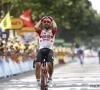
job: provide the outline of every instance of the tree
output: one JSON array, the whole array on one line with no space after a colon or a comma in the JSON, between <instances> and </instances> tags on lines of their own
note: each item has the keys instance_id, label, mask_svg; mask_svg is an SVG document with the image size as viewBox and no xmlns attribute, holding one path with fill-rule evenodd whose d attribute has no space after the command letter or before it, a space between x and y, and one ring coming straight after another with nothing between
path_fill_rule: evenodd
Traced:
<instances>
[{"instance_id":1,"label":"tree","mask_svg":"<svg viewBox=\"0 0 100 90\"><path fill-rule=\"evenodd\" d=\"M80 39L80 41L85 41L87 37L87 39L97 35L100 34L100 15L94 10L93 9L90 2L87 0L25 0L27 1L21 0L4 0L0 1L1 8L5 13L9 10L11 9L11 15L15 17L18 17L24 12L30 8L34 9L33 10L31 14L32 19L34 23L35 23L41 19L44 16L48 15L53 17L57 23L58 27L58 31L56 37L57 38L64 38L65 41L75 42Z\"/></svg>"}]
</instances>

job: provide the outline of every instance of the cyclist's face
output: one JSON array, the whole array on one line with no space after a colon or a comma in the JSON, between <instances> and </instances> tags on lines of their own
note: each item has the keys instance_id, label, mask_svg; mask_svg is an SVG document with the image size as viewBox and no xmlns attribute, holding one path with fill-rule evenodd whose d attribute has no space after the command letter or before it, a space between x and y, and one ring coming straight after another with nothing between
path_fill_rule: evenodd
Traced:
<instances>
[{"instance_id":1,"label":"cyclist's face","mask_svg":"<svg viewBox=\"0 0 100 90\"><path fill-rule=\"evenodd\" d=\"M43 21L43 25L45 29L49 29L51 25L51 20L49 19L47 19Z\"/></svg>"}]
</instances>

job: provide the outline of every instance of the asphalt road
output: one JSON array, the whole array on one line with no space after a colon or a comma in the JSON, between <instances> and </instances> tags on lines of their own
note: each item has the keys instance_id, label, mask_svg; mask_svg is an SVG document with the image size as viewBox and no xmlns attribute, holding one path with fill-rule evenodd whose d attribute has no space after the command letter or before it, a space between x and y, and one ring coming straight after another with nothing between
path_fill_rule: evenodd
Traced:
<instances>
[{"instance_id":1,"label":"asphalt road","mask_svg":"<svg viewBox=\"0 0 100 90\"><path fill-rule=\"evenodd\" d=\"M51 90L100 90L100 65L98 63L98 58L96 57L93 57L89 58L85 58L83 68L79 63L77 59L77 62L73 62L68 64L60 65L55 66L55 68L53 76L53 82L54 86L51 88L48 89ZM25 73L15 76L3 79L0 79L0 90L37 90L36 87L37 83L35 78L34 71L33 72L29 72Z\"/></svg>"}]
</instances>

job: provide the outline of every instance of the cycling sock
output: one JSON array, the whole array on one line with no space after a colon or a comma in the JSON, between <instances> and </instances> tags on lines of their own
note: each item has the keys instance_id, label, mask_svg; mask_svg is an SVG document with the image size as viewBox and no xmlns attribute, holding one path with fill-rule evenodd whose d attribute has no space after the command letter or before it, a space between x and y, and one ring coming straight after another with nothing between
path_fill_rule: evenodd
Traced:
<instances>
[{"instance_id":1,"label":"cycling sock","mask_svg":"<svg viewBox=\"0 0 100 90\"><path fill-rule=\"evenodd\" d=\"M37 79L37 83L40 84L40 79Z\"/></svg>"},{"instance_id":2,"label":"cycling sock","mask_svg":"<svg viewBox=\"0 0 100 90\"><path fill-rule=\"evenodd\" d=\"M49 75L49 80L52 80L52 75Z\"/></svg>"}]
</instances>

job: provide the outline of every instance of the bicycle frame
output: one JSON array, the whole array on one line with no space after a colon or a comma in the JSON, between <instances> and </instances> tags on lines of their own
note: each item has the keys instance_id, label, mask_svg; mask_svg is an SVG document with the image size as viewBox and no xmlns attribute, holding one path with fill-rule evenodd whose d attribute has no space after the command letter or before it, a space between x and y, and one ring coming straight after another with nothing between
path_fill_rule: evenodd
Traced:
<instances>
[{"instance_id":1,"label":"bicycle frame","mask_svg":"<svg viewBox=\"0 0 100 90\"><path fill-rule=\"evenodd\" d=\"M41 90L48 90L48 84L47 86L48 80L47 81L48 78L48 73L46 65L46 61L44 60L41 64Z\"/></svg>"}]
</instances>

